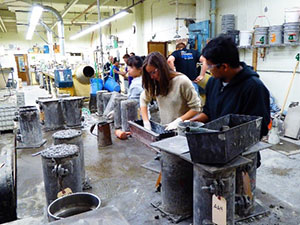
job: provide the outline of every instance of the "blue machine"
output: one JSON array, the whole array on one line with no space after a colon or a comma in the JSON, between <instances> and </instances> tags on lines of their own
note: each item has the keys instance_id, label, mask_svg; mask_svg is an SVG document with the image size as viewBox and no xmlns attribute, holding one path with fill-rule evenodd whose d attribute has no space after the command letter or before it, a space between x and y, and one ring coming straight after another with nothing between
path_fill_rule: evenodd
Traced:
<instances>
[{"instance_id":1,"label":"blue machine","mask_svg":"<svg viewBox=\"0 0 300 225\"><path fill-rule=\"evenodd\" d=\"M57 69L59 70L54 70L55 80L55 86L59 88L68 87L72 87L73 85L72 73L71 69Z\"/></svg>"},{"instance_id":2,"label":"blue machine","mask_svg":"<svg viewBox=\"0 0 300 225\"><path fill-rule=\"evenodd\" d=\"M208 20L200 22L191 24L188 26L189 36L188 43L190 44L190 48L193 49L194 49L196 45L196 49L200 52L206 44L206 43L210 36L210 21Z\"/></svg>"}]
</instances>

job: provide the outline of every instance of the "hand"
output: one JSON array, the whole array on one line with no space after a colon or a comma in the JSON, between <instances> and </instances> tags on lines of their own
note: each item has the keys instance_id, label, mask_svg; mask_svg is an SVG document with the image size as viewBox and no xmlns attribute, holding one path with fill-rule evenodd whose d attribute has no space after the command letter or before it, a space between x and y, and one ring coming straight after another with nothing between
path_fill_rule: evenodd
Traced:
<instances>
[{"instance_id":1,"label":"hand","mask_svg":"<svg viewBox=\"0 0 300 225\"><path fill-rule=\"evenodd\" d=\"M119 72L115 69L113 69L114 74L115 73L117 73Z\"/></svg>"},{"instance_id":2,"label":"hand","mask_svg":"<svg viewBox=\"0 0 300 225\"><path fill-rule=\"evenodd\" d=\"M204 79L204 76L200 75L197 77L196 78L193 82L197 83L198 82Z\"/></svg>"},{"instance_id":3,"label":"hand","mask_svg":"<svg viewBox=\"0 0 300 225\"><path fill-rule=\"evenodd\" d=\"M177 129L179 123L183 121L182 120L180 117L176 119L172 122L168 124L165 130L172 130Z\"/></svg>"},{"instance_id":4,"label":"hand","mask_svg":"<svg viewBox=\"0 0 300 225\"><path fill-rule=\"evenodd\" d=\"M151 125L149 120L145 120L143 121L144 127L145 128L149 130L151 130Z\"/></svg>"}]
</instances>

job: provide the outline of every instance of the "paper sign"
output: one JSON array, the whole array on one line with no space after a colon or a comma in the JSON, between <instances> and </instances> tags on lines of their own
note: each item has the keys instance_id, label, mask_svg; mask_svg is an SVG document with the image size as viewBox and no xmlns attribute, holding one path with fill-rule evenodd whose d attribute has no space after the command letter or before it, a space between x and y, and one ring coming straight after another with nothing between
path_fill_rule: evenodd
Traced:
<instances>
[{"instance_id":1,"label":"paper sign","mask_svg":"<svg viewBox=\"0 0 300 225\"><path fill-rule=\"evenodd\" d=\"M212 222L218 225L225 225L227 224L226 217L226 200L224 197L213 195L212 198Z\"/></svg>"}]
</instances>

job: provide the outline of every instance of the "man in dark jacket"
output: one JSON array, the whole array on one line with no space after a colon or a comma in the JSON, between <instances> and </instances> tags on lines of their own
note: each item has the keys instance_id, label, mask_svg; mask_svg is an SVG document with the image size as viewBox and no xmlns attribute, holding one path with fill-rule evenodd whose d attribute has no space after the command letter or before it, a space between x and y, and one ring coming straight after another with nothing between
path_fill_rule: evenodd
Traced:
<instances>
[{"instance_id":1,"label":"man in dark jacket","mask_svg":"<svg viewBox=\"0 0 300 225\"><path fill-rule=\"evenodd\" d=\"M205 47L202 52L207 69L211 72L213 77L209 80L206 86L206 102L202 112L192 120L206 122L210 121L231 113L257 116L261 116L263 118L262 122L261 137L268 134L268 125L270 121L270 111L269 92L262 82L259 78L259 75L244 63L239 61L239 52L233 41L228 37L224 36L220 36L211 40Z\"/></svg>"}]
</instances>

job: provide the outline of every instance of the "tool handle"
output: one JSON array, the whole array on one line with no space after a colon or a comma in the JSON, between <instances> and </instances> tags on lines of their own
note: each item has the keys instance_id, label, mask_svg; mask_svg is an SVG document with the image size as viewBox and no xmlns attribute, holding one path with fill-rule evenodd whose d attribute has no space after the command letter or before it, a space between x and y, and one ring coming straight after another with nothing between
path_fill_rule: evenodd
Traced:
<instances>
[{"instance_id":1,"label":"tool handle","mask_svg":"<svg viewBox=\"0 0 300 225\"><path fill-rule=\"evenodd\" d=\"M290 82L289 85L284 101L283 105L280 112L280 115L282 115L284 109L287 101L287 99L289 95L290 90L292 86L294 78L296 74L296 72L299 66L299 61L297 61L297 63L293 72L293 74Z\"/></svg>"}]
</instances>

